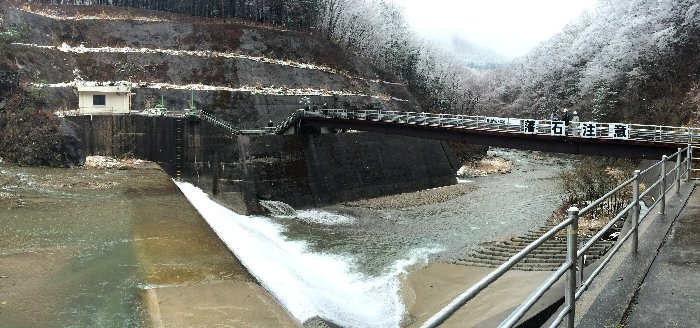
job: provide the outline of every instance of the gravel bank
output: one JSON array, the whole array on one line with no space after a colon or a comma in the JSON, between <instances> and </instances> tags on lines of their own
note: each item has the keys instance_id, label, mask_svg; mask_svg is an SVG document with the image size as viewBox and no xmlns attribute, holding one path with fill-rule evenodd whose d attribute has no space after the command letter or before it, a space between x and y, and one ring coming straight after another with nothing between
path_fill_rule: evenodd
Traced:
<instances>
[{"instance_id":1,"label":"gravel bank","mask_svg":"<svg viewBox=\"0 0 700 328\"><path fill-rule=\"evenodd\" d=\"M352 207L358 207L376 210L399 210L432 204L441 203L467 194L478 188L474 185L459 184L449 186L409 193L360 200L351 202L347 202L342 205Z\"/></svg>"},{"instance_id":2,"label":"gravel bank","mask_svg":"<svg viewBox=\"0 0 700 328\"><path fill-rule=\"evenodd\" d=\"M374 210L401 210L428 205L442 203L465 195L477 189L477 186L468 184L458 184L454 185L420 191L360 200L343 203L342 206L363 208ZM457 173L460 178L465 178L484 177L496 174L505 174L510 173L513 167L512 161L503 157L490 155L477 161L465 164Z\"/></svg>"}]
</instances>

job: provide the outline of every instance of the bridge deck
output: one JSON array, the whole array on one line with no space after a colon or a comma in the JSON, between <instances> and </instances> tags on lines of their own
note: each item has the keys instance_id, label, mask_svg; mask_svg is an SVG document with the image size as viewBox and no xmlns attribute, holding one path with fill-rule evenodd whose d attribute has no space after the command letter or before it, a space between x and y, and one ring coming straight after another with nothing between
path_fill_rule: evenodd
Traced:
<instances>
[{"instance_id":1,"label":"bridge deck","mask_svg":"<svg viewBox=\"0 0 700 328\"><path fill-rule=\"evenodd\" d=\"M640 129L630 130L628 138L620 139L603 136L591 137L576 136L580 130L571 130L569 135L553 135L545 130L544 124L540 124L538 133L521 133L521 125L497 124L487 122L466 124L464 120L446 119L440 121L436 118L424 117L415 118L397 114L393 116L374 119L362 119L325 115L312 114L301 117L301 127L310 127L365 131L442 140L459 141L497 147L564 153L650 159L659 159L662 155L674 153L677 149L687 146L687 140L692 140L694 133L686 134L671 130L662 133L652 129Z\"/></svg>"}]
</instances>

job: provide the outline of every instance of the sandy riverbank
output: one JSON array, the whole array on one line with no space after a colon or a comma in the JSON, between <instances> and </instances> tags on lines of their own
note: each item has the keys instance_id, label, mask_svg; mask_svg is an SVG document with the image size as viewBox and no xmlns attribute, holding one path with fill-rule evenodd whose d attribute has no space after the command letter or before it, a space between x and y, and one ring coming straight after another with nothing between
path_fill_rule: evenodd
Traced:
<instances>
[{"instance_id":1,"label":"sandy riverbank","mask_svg":"<svg viewBox=\"0 0 700 328\"><path fill-rule=\"evenodd\" d=\"M343 205L349 207L356 207L374 210L399 210L413 207L436 204L450 200L467 194L477 188L476 186L463 184L454 185L408 193L373 198L344 203Z\"/></svg>"},{"instance_id":2,"label":"sandy riverbank","mask_svg":"<svg viewBox=\"0 0 700 328\"><path fill-rule=\"evenodd\" d=\"M489 268L440 263L435 263L411 272L403 280L402 290L405 301L407 313L410 321L406 327L418 327L459 295L495 269ZM518 305L531 293L533 289L548 277L552 272L510 271L483 291L475 298L449 318L441 327L496 327Z\"/></svg>"}]
</instances>

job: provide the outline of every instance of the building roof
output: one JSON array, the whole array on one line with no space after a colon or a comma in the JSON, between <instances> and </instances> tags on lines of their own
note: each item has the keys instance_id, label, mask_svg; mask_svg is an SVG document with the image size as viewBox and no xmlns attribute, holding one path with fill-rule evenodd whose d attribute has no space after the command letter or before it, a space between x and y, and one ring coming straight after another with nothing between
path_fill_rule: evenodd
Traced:
<instances>
[{"instance_id":1,"label":"building roof","mask_svg":"<svg viewBox=\"0 0 700 328\"><path fill-rule=\"evenodd\" d=\"M115 85L113 86L77 86L78 92L94 92L109 93L113 93L130 92L131 88L126 85Z\"/></svg>"}]
</instances>

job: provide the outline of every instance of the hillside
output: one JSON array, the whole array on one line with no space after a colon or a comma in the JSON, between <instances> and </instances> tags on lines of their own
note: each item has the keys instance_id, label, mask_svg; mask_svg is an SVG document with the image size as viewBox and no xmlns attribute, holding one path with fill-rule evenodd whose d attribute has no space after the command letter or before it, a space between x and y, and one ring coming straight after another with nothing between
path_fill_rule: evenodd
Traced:
<instances>
[{"instance_id":1,"label":"hillside","mask_svg":"<svg viewBox=\"0 0 700 328\"><path fill-rule=\"evenodd\" d=\"M578 111L583 120L618 121L647 124L698 125L700 109L700 6L696 0L662 1L649 0L622 0L611 2L600 2L595 10L584 15L580 20L569 25L563 31L508 67L496 72L489 77L489 90L481 107L481 111L521 117L526 116L544 118L553 110L568 108Z\"/></svg>"},{"instance_id":2,"label":"hillside","mask_svg":"<svg viewBox=\"0 0 700 328\"><path fill-rule=\"evenodd\" d=\"M48 110L69 110L77 108L77 98L74 88L76 82L108 83L112 81L128 81L139 84L132 106L136 111L151 106L163 96L169 108L183 108L193 94L198 107L242 127L259 126L269 119L278 122L300 106L299 99L308 95L317 106L326 103L332 107L378 108L400 110L416 110L417 103L405 86L390 75L375 69L340 48L311 35L264 25L194 17L143 10L105 6L25 5L18 6L3 5L2 26L15 28L19 34L8 47L21 83L46 85L49 99L45 106Z\"/></svg>"}]
</instances>

